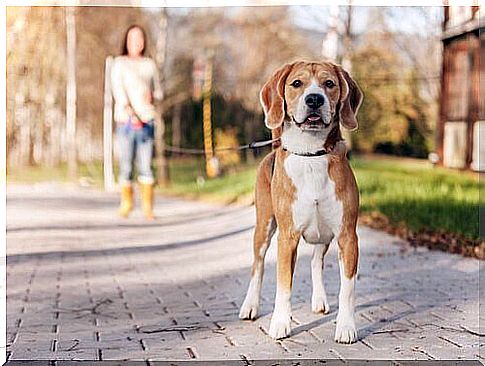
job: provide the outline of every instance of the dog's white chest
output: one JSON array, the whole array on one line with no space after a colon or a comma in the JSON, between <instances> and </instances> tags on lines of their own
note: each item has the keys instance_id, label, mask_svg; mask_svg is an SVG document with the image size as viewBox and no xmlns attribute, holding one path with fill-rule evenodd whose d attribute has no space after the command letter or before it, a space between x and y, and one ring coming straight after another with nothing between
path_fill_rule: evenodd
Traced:
<instances>
[{"instance_id":1,"label":"dog's white chest","mask_svg":"<svg viewBox=\"0 0 485 366\"><path fill-rule=\"evenodd\" d=\"M284 165L286 173L292 181L296 189L296 198L292 205L292 210L293 220L296 230L300 231L306 242L316 244L328 244L335 237L339 235L342 218L342 203L337 199L335 191L335 184L330 178L328 174L328 156L307 157L290 154L285 160Z\"/></svg>"}]
</instances>

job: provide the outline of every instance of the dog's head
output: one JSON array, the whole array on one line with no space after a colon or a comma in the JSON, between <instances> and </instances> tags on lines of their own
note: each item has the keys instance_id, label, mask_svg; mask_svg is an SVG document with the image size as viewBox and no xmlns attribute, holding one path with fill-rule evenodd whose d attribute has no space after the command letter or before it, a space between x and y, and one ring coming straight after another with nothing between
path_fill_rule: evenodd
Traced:
<instances>
[{"instance_id":1,"label":"dog's head","mask_svg":"<svg viewBox=\"0 0 485 366\"><path fill-rule=\"evenodd\" d=\"M271 129L276 129L284 124L303 132L311 132L326 137L340 123L348 129L355 130L358 126L356 115L362 101L363 95L357 84L341 66L326 62L310 62L298 61L291 64L287 64L275 71L263 87L260 93L260 98L264 109L266 126Z\"/></svg>"}]
</instances>

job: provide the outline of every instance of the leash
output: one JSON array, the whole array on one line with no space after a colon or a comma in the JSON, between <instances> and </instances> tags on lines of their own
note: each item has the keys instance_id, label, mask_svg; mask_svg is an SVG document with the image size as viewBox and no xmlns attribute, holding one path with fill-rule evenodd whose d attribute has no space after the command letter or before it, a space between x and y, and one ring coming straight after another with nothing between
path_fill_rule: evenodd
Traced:
<instances>
[{"instance_id":1,"label":"leash","mask_svg":"<svg viewBox=\"0 0 485 366\"><path fill-rule=\"evenodd\" d=\"M248 144L238 146L230 147L215 148L213 151L215 152L230 151L240 151L248 149L256 149L264 147L270 145L275 142L281 139L279 137L274 139L262 141L254 141ZM179 153L199 155L205 154L205 149L198 149L178 147L167 145L163 148L167 151Z\"/></svg>"}]
</instances>

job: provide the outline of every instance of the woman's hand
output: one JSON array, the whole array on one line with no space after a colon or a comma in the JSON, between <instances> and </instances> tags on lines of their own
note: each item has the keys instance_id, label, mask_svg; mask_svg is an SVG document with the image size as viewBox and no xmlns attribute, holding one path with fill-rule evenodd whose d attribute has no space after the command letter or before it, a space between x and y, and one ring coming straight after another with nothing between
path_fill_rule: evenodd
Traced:
<instances>
[{"instance_id":1,"label":"woman's hand","mask_svg":"<svg viewBox=\"0 0 485 366\"><path fill-rule=\"evenodd\" d=\"M126 113L130 116L131 122L135 125L140 125L141 123L140 119L137 116L134 110L130 105L126 105L125 108Z\"/></svg>"},{"instance_id":2,"label":"woman's hand","mask_svg":"<svg viewBox=\"0 0 485 366\"><path fill-rule=\"evenodd\" d=\"M134 114L135 114L133 109L130 105L126 105L125 108L124 107L126 113L130 116L134 116Z\"/></svg>"},{"instance_id":3,"label":"woman's hand","mask_svg":"<svg viewBox=\"0 0 485 366\"><path fill-rule=\"evenodd\" d=\"M151 91L149 91L145 93L145 102L148 104L152 104L153 102L153 96Z\"/></svg>"}]
</instances>

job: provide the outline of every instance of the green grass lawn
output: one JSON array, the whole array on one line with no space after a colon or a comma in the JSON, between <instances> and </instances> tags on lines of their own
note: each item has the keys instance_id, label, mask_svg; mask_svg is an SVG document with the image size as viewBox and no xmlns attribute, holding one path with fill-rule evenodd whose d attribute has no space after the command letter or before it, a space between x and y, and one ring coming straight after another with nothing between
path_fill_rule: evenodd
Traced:
<instances>
[{"instance_id":1,"label":"green grass lawn","mask_svg":"<svg viewBox=\"0 0 485 366\"><path fill-rule=\"evenodd\" d=\"M393 225L404 225L415 232L423 229L442 230L462 234L469 238L479 238L479 191L485 184L479 183L477 174L432 167L425 161L407 159L356 157L351 161L361 194L361 212L378 212L385 215ZM210 180L198 178L203 176L204 166L202 160L172 160L170 164L171 186L158 189L163 194L228 203L239 201L249 202L253 194L257 164L243 165L219 178ZM30 168L19 171L10 168L7 176L8 182L33 182L49 180L68 180L65 166L58 169ZM102 166L98 164L80 165L80 176L87 176L95 186L102 187Z\"/></svg>"},{"instance_id":2,"label":"green grass lawn","mask_svg":"<svg viewBox=\"0 0 485 366\"><path fill-rule=\"evenodd\" d=\"M441 230L462 234L470 238L477 238L479 230L479 191L484 185L479 183L477 175L470 172L463 172L440 168L434 168L426 161L413 160L409 159L356 157L351 161L356 177L361 195L361 212L376 212L386 215L393 225L403 224L413 231L424 229ZM171 164L173 186L162 191L191 197L230 202L235 201L243 195L248 196L252 195L255 179L255 166L244 166L233 173L197 184L195 177L202 174L203 166L201 162L187 161Z\"/></svg>"},{"instance_id":3,"label":"green grass lawn","mask_svg":"<svg viewBox=\"0 0 485 366\"><path fill-rule=\"evenodd\" d=\"M23 167L19 169L15 167L10 167L7 172L7 184L12 183L18 183L29 184L52 181L69 183L70 179L68 173L67 164L63 163L58 166L52 168L44 166ZM92 163L86 164L82 163L78 164L78 177L87 181L91 184L97 187L103 187L103 166L101 161L97 161Z\"/></svg>"},{"instance_id":4,"label":"green grass lawn","mask_svg":"<svg viewBox=\"0 0 485 366\"><path fill-rule=\"evenodd\" d=\"M242 199L248 199L253 195L257 164L246 164L234 169L220 177L215 179L203 179L205 166L203 160L180 160L178 161L171 161L170 168L171 186L161 189L161 193L172 194L192 198L197 198L225 203L232 203Z\"/></svg>"},{"instance_id":5,"label":"green grass lawn","mask_svg":"<svg viewBox=\"0 0 485 366\"><path fill-rule=\"evenodd\" d=\"M364 158L355 158L352 163L361 194L361 212L377 211L387 216L392 224L397 225L401 223L413 231L418 231L422 229L443 230L464 235L470 238L477 238L479 234L479 189L483 189L484 184L479 182L477 174L432 167L426 162L408 161L401 161L397 159L383 160L368 160Z\"/></svg>"}]
</instances>

